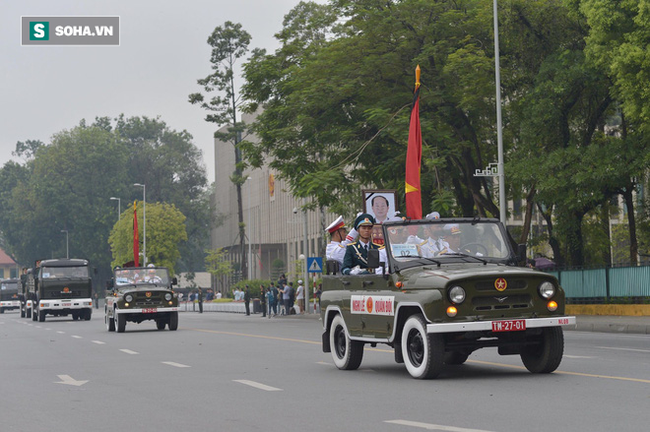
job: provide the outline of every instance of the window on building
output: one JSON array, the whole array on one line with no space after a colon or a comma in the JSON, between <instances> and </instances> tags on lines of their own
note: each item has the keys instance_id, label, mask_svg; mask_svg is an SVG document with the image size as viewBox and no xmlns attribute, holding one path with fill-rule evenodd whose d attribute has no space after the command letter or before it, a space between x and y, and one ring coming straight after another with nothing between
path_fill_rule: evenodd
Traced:
<instances>
[{"instance_id":1,"label":"window on building","mask_svg":"<svg viewBox=\"0 0 650 432\"><path fill-rule=\"evenodd\" d=\"M5 270L4 268L0 268L0 279L4 279L5 277Z\"/></svg>"},{"instance_id":2,"label":"window on building","mask_svg":"<svg viewBox=\"0 0 650 432\"><path fill-rule=\"evenodd\" d=\"M521 220L522 218L522 200L520 199L514 199L513 202L513 218L516 220Z\"/></svg>"},{"instance_id":3,"label":"window on building","mask_svg":"<svg viewBox=\"0 0 650 432\"><path fill-rule=\"evenodd\" d=\"M16 268L11 268L10 271L10 278L13 279L17 279L18 277L18 269Z\"/></svg>"}]
</instances>

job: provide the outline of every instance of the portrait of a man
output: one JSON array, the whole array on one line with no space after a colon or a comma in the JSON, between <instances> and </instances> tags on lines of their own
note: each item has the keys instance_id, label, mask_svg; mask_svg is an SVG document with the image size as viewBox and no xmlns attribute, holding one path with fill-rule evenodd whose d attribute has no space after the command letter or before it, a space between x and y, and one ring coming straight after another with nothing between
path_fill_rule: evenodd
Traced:
<instances>
[{"instance_id":1,"label":"portrait of a man","mask_svg":"<svg viewBox=\"0 0 650 432\"><path fill-rule=\"evenodd\" d=\"M396 209L395 190L364 190L364 211L372 215L375 219L377 224L389 221L399 220L401 219L395 215Z\"/></svg>"}]
</instances>

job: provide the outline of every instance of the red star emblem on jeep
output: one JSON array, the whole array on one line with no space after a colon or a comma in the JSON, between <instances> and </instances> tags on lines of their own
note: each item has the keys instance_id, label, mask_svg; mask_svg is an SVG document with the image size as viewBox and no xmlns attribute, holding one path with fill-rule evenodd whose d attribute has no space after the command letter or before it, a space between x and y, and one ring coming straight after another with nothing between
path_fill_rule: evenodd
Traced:
<instances>
[{"instance_id":1,"label":"red star emblem on jeep","mask_svg":"<svg viewBox=\"0 0 650 432\"><path fill-rule=\"evenodd\" d=\"M504 291L507 287L507 281L503 278L499 278L497 279L496 279L494 284L495 288L499 291Z\"/></svg>"},{"instance_id":2,"label":"red star emblem on jeep","mask_svg":"<svg viewBox=\"0 0 650 432\"><path fill-rule=\"evenodd\" d=\"M145 295L148 299L149 298L152 296L152 293L150 292L146 292Z\"/></svg>"}]
</instances>

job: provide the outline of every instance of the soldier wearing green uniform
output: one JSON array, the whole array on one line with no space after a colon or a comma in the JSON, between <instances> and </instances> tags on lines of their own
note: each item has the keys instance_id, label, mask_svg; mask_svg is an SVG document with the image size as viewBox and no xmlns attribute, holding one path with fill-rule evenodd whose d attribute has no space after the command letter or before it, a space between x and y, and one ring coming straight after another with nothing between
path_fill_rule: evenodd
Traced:
<instances>
[{"instance_id":1,"label":"soldier wearing green uniform","mask_svg":"<svg viewBox=\"0 0 650 432\"><path fill-rule=\"evenodd\" d=\"M358 232L358 240L347 245L343 264L342 273L346 275L350 274L353 269L358 266L360 270L368 269L368 250L373 249L380 249L383 247L376 244L371 241L372 228L375 222L373 216L369 214L360 214L355 221L354 227Z\"/></svg>"}]
</instances>

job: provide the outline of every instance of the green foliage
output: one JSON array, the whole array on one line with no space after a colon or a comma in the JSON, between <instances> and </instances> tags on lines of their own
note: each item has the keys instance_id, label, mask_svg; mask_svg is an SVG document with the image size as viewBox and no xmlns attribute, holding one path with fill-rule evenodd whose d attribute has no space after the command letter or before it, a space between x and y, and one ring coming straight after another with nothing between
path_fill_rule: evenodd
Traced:
<instances>
[{"instance_id":1,"label":"green foliage","mask_svg":"<svg viewBox=\"0 0 650 432\"><path fill-rule=\"evenodd\" d=\"M180 256L179 247L180 242L188 240L184 222L186 218L173 204L148 202L146 206L147 238L147 263L153 263L158 266L163 266L169 269L170 274L176 274L175 264ZM133 260L133 205L129 205L113 228L108 241L110 245L113 257L111 265L113 267ZM140 252L143 253L144 228L143 205L140 201L137 205L138 226L140 243Z\"/></svg>"},{"instance_id":2,"label":"green foliage","mask_svg":"<svg viewBox=\"0 0 650 432\"><path fill-rule=\"evenodd\" d=\"M209 249L205 251L206 255L205 260L206 266L206 270L211 274L216 277L228 276L233 273L233 268L232 263L226 260L227 253L221 248L216 249Z\"/></svg>"}]
</instances>

